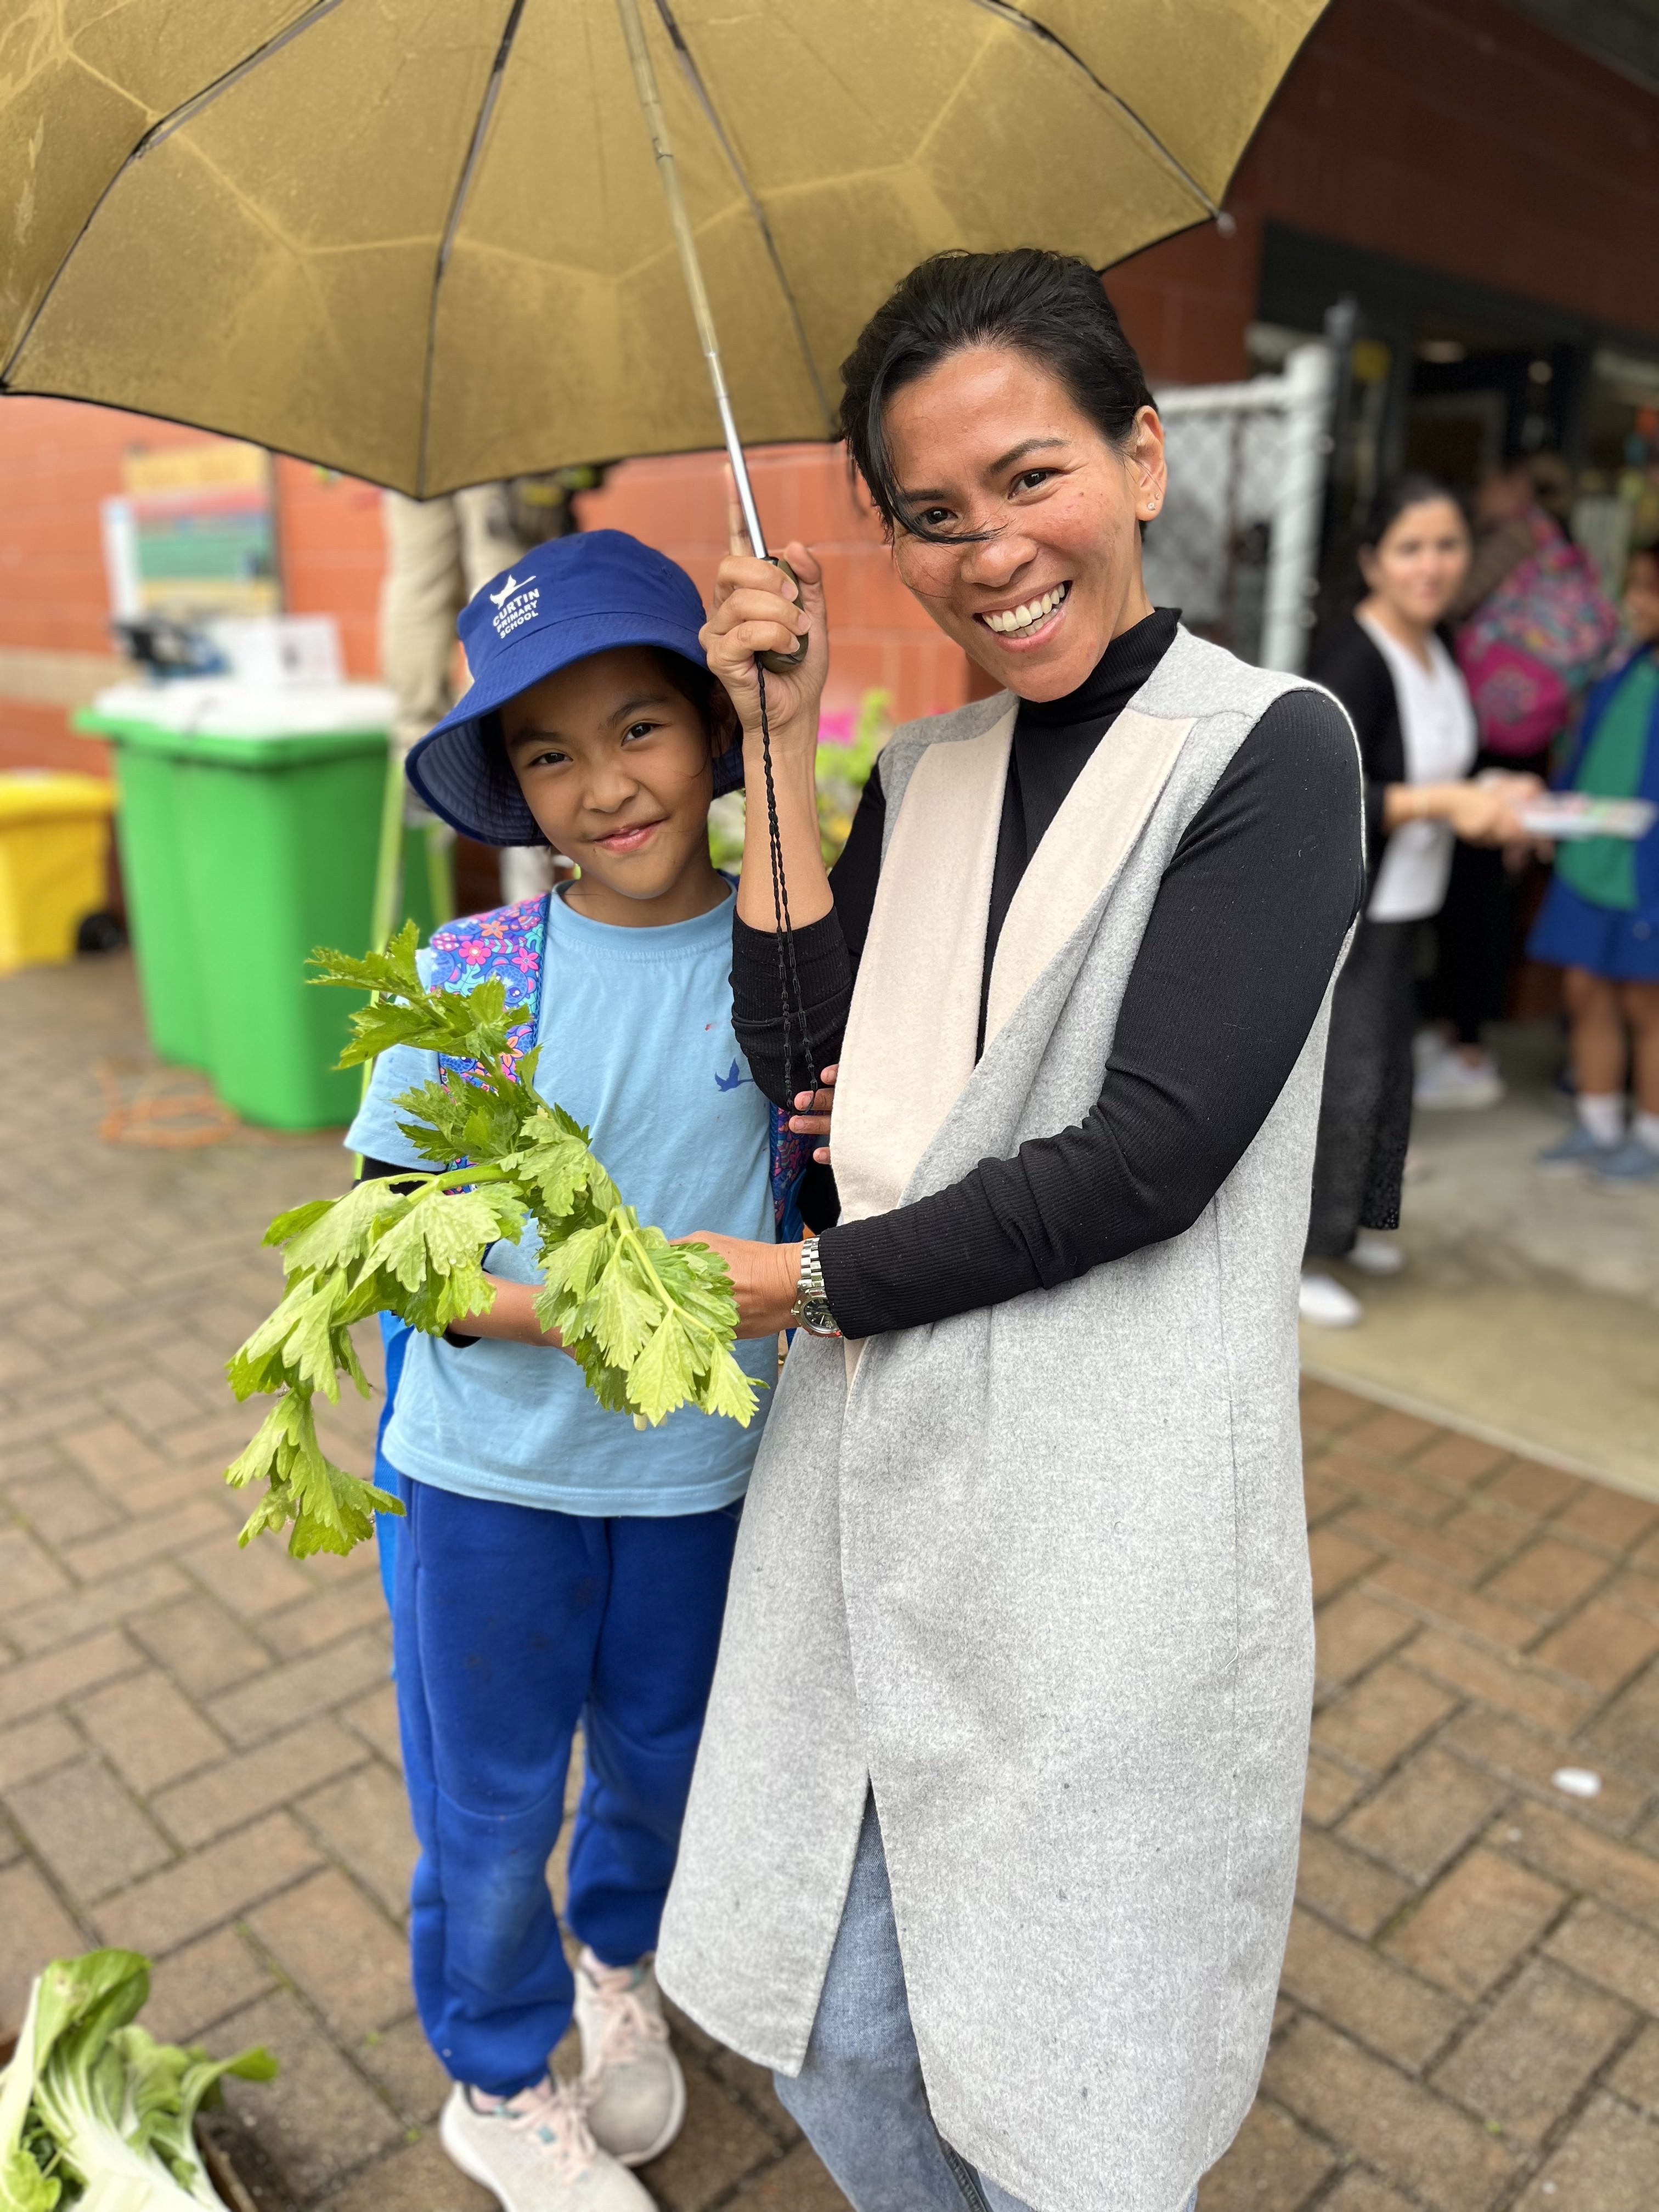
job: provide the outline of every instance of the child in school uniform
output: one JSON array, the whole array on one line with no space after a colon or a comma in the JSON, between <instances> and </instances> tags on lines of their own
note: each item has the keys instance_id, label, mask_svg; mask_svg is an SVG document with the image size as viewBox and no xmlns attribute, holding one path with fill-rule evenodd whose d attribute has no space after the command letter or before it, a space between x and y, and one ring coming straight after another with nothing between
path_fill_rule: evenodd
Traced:
<instances>
[{"instance_id":1,"label":"child in school uniform","mask_svg":"<svg viewBox=\"0 0 1659 2212\"><path fill-rule=\"evenodd\" d=\"M538 1275L533 1230L485 1255L495 1304L443 1340L411 1336L383 1444L408 1514L398 1532L393 1601L397 1688L408 1791L421 1851L412 1892L412 1978L426 2034L455 2083L441 2124L450 2157L512 2212L636 2212L652 2201L628 2169L660 2154L681 2126L685 2100L651 1965L709 1687L740 1504L761 1432L686 1407L650 1431L601 1407L532 1310ZM751 1081L731 1024L732 887L710 865L706 822L712 793L741 780L735 720L697 641L704 609L683 569L627 535L605 530L544 544L481 590L459 619L473 683L460 703L410 754L409 777L435 814L491 845L550 842L580 870L563 890L440 930L422 961L425 978L455 989L497 975L532 1012L513 1046L540 1045L535 1087L591 1127L593 1148L639 1214L672 1237L702 1229L769 1239L793 1224L790 1197L807 1155ZM465 1080L468 1069L405 1048L386 1053L347 1139L370 1176L422 1166L392 1102L422 1080ZM546 1884L579 1723L586 1770L570 1843L567 1921L581 1954L573 1978ZM548 2064L574 2014L582 2035L582 2079L561 2086ZM736 1346L747 1373L774 1382L775 1340Z\"/></svg>"},{"instance_id":2,"label":"child in school uniform","mask_svg":"<svg viewBox=\"0 0 1659 2212\"><path fill-rule=\"evenodd\" d=\"M1559 844L1552 882L1527 947L1533 959L1564 967L1576 1100L1574 1128L1540 1156L1539 1164L1551 1172L1586 1169L1595 1181L1613 1188L1659 1182L1659 823L1638 841L1595 836ZM1634 649L1621 657L1591 693L1561 783L1567 789L1601 798L1659 799L1659 544L1638 546L1629 561L1623 608ZM1626 1126L1626 1083L1633 1094L1633 1112Z\"/></svg>"}]
</instances>

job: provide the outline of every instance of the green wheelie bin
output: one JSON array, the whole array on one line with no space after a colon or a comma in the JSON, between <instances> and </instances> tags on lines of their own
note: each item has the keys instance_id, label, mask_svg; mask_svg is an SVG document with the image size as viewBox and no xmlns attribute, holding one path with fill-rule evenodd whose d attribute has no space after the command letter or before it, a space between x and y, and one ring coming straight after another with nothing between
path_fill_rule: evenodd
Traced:
<instances>
[{"instance_id":1,"label":"green wheelie bin","mask_svg":"<svg viewBox=\"0 0 1659 2212\"><path fill-rule=\"evenodd\" d=\"M380 686L345 684L258 693L209 678L117 687L76 717L78 728L114 742L118 835L137 968L152 1045L160 1058L204 1070L221 1097L248 1121L295 1131L338 1125L349 1120L361 1091L362 1073L334 1066L347 1038L352 994L308 985L305 962L319 944L358 951L368 945L386 773L390 697Z\"/></svg>"}]
</instances>

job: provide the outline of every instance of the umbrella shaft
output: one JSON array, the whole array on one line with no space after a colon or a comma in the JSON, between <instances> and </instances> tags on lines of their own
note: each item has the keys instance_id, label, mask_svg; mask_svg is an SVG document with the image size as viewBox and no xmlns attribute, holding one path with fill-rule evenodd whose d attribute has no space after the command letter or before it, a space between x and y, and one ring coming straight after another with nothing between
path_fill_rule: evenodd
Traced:
<instances>
[{"instance_id":1,"label":"umbrella shaft","mask_svg":"<svg viewBox=\"0 0 1659 2212\"><path fill-rule=\"evenodd\" d=\"M637 0L617 0L618 10L667 205L678 253L711 381L739 502L754 554L767 558L767 548L725 380L715 327L662 107Z\"/></svg>"}]
</instances>

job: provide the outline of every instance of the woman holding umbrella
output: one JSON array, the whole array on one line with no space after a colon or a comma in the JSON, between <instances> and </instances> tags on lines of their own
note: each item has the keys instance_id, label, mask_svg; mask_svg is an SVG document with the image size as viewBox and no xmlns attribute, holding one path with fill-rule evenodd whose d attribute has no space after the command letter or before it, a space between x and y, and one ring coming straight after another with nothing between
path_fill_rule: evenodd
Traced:
<instances>
[{"instance_id":1,"label":"woman holding umbrella","mask_svg":"<svg viewBox=\"0 0 1659 2212\"><path fill-rule=\"evenodd\" d=\"M762 1087L790 1097L804 1057L840 1062L833 1148L842 1221L801 1246L723 1240L748 1331L799 1326L745 1509L718 1675L660 1951L665 1986L708 2029L765 2064L858 2211L1180 2212L1249 2109L1264 2051L1292 1891L1311 1677L1311 1614L1299 1475L1295 1317L1330 984L1364 890L1360 778L1352 733L1329 696L1196 641L1146 596L1139 548L1165 488L1161 431L1138 362L1085 264L1029 251L925 262L876 314L844 368L843 428L910 590L1006 690L895 733L831 879L819 862L811 768L827 652L817 564L792 545L799 591L757 561L726 562L704 640L743 720L753 793L764 787L757 654L811 642L798 672L764 679L793 948L780 961L763 808L752 805L733 963L738 1031Z\"/></svg>"}]
</instances>

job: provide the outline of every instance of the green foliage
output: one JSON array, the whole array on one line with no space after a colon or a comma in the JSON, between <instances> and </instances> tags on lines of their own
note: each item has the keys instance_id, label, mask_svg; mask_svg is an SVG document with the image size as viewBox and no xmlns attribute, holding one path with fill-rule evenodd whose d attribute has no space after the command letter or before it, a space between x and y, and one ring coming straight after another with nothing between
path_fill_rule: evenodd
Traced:
<instances>
[{"instance_id":1,"label":"green foliage","mask_svg":"<svg viewBox=\"0 0 1659 2212\"><path fill-rule=\"evenodd\" d=\"M816 763L817 801L822 853L826 866L833 864L845 844L858 799L891 731L891 696L886 690L876 688L863 694L849 742L844 744L821 732ZM739 869L743 853L746 801L744 793L735 791L714 801L709 815L710 853L715 867L732 873Z\"/></svg>"},{"instance_id":2,"label":"green foliage","mask_svg":"<svg viewBox=\"0 0 1659 2212\"><path fill-rule=\"evenodd\" d=\"M51 1963L33 1984L15 2057L0 2079L0 2212L49 2212L72 2204L84 2212L186 2212L222 2204L202 2167L192 2133L197 2111L216 2099L222 2075L268 2081L276 2064L262 2048L216 2062L200 2049L161 2045L135 2021L149 1991L149 1961L137 1953L106 1948Z\"/></svg>"},{"instance_id":3,"label":"green foliage","mask_svg":"<svg viewBox=\"0 0 1659 2212\"><path fill-rule=\"evenodd\" d=\"M850 744L844 746L820 744L817 758L816 785L821 846L826 866L834 863L846 841L860 795L867 782L879 753L891 732L891 697L884 690L874 689L863 694Z\"/></svg>"},{"instance_id":4,"label":"green foliage","mask_svg":"<svg viewBox=\"0 0 1659 2212\"><path fill-rule=\"evenodd\" d=\"M479 1063L481 1082L428 1083L400 1097L401 1128L434 1170L361 1182L342 1199L309 1201L276 1218L264 1241L282 1250L287 1285L281 1302L227 1364L236 1397L275 1396L259 1430L225 1475L230 1486L266 1485L239 1540L291 1525L290 1553L345 1553L373 1533L374 1511L402 1512L398 1500L328 1460L313 1418L316 1394L337 1402L342 1375L368 1395L349 1333L354 1325L385 1310L434 1335L489 1310L495 1295L480 1261L491 1243L521 1240L527 1223L539 1233L544 1283L534 1306L542 1328L556 1331L602 1405L648 1426L687 1402L748 1425L757 1390L731 1354L738 1315L726 1266L708 1247L670 1243L659 1230L641 1226L589 1147L589 1131L534 1091L535 1054L505 1066L508 1036L526 1015L493 980L465 994L427 989L416 969L416 930L411 922L382 951L356 959L319 949L318 982L380 994L356 1014L343 1066L402 1043Z\"/></svg>"}]
</instances>

